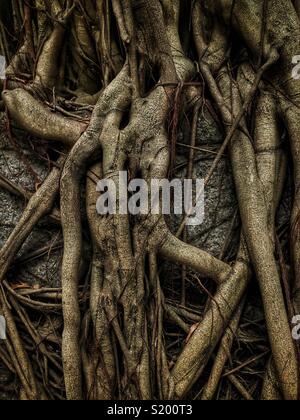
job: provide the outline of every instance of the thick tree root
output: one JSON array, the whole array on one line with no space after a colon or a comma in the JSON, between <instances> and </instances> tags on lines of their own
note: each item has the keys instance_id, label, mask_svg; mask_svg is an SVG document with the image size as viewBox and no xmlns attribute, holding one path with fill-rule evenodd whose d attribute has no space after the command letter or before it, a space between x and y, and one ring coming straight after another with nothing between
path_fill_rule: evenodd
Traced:
<instances>
[{"instance_id":1,"label":"thick tree root","mask_svg":"<svg viewBox=\"0 0 300 420\"><path fill-rule=\"evenodd\" d=\"M248 299L247 289L251 279L258 280L272 354L266 370L261 399L297 399L299 390L299 365L291 335L289 318L293 313L283 252L276 231L276 216L285 183L287 158L282 149L282 121L285 125L293 156L295 192L292 219L292 255L295 279L293 301L295 308L300 310L300 237L298 233L300 200L299 83L291 77L293 55L299 55L299 1L277 0L264 1L228 0L181 2L177 0L118 0L97 2L97 19L92 1L37 2L29 9L27 2L22 12L12 3L13 19L6 24L12 30L17 22L24 24L24 39L18 52L10 62L2 96L8 117L27 133L46 141L50 153L54 141L69 151L57 162L36 194L28 194L2 177L0 184L9 191L26 196L28 203L19 222L0 251L0 307L9 325L6 348L0 346L0 358L20 381L20 399L74 399L178 399L190 396L217 349L209 379L201 393L202 400L214 398L221 382L229 383L242 399L253 400L253 391L227 366ZM205 178L205 187L209 184L224 154L228 150L235 184L241 223L240 244L237 256L223 261L189 244L186 226L189 214L185 215L176 235L172 234L163 214L129 215L125 214L99 215L96 209L99 196L95 186L102 179L119 184L119 172L126 172L129 180L142 177L149 187L152 179L162 180L168 177L176 162L177 132L182 119L189 119L188 110L194 105L192 136L187 173L192 179L196 147L197 122L209 92L215 112L210 112L224 129L225 138ZM60 212L53 212L63 231L62 289L54 291L18 291L6 281L6 275L20 249L41 218L50 213L60 193ZM184 267L178 301L169 298L158 264L159 257ZM197 278L209 296L202 312L194 313L187 291L190 270L198 274ZM84 258L84 234L91 238L92 255L83 288L81 263ZM169 339L173 333L177 327L180 352L171 353ZM0 49L9 52L6 36L2 35L0 26ZM40 324L32 320L33 314L42 313L46 320ZM233 40L232 33L239 35L243 53ZM277 29L278 23L286 10L290 17ZM198 70L189 58L198 54ZM212 281L212 286L203 286L199 278ZM116 191L120 194L128 187L120 184ZM81 206L84 182L86 203ZM34 357L28 358L32 347L37 349ZM87 222L83 223L82 210L87 212ZM78 117L79 109L90 122ZM166 322L173 324L170 332L166 331ZM53 352L44 334L56 348ZM118 211L122 203L122 194L117 203ZM64 377L64 386L60 381L61 371ZM54 329L53 320L60 326Z\"/></svg>"}]
</instances>

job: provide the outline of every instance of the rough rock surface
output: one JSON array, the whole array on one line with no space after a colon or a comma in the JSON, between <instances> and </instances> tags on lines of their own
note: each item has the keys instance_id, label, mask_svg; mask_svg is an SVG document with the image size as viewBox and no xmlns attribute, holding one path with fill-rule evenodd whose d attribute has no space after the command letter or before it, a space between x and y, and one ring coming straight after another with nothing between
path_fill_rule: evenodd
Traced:
<instances>
[{"instance_id":1,"label":"rough rock surface","mask_svg":"<svg viewBox=\"0 0 300 420\"><path fill-rule=\"evenodd\" d=\"M229 158L225 155L220 162L208 185L205 189L205 201L204 218L203 223L198 226L188 226L188 238L189 242L211 253L217 257L226 252L225 246L228 236L231 232L237 208L233 181L230 167ZM224 138L222 134L208 110L202 112L199 117L196 141L196 147L200 149L195 150L194 162L195 160L193 179L204 179L213 163L216 153L220 147ZM186 165L189 154L190 133L188 129L179 135L179 145L177 150L178 156L178 165L179 169L175 172L176 177L183 178L186 176ZM182 218L176 217L174 230ZM236 234L233 240L237 243ZM185 143L185 147L180 145Z\"/></svg>"},{"instance_id":2,"label":"rough rock surface","mask_svg":"<svg viewBox=\"0 0 300 420\"><path fill-rule=\"evenodd\" d=\"M59 282L59 271L60 251L51 252L51 248L56 247L61 239L60 230L50 224L48 220L43 220L38 227L32 233L20 251L17 258L16 264L16 268L10 271L9 278L15 282L23 282L33 285L37 284L41 286L56 286ZM42 164L40 159L35 155L30 147L30 144L23 141L21 149L19 140L14 137L13 142L8 138L5 125L5 118L3 115L0 121L0 174L29 192L34 192L36 182L41 181L47 176L47 163ZM0 246L2 246L19 220L26 203L22 198L17 197L0 188ZM49 245L49 250L40 257L30 258L30 254L34 251L42 250Z\"/></svg>"}]
</instances>

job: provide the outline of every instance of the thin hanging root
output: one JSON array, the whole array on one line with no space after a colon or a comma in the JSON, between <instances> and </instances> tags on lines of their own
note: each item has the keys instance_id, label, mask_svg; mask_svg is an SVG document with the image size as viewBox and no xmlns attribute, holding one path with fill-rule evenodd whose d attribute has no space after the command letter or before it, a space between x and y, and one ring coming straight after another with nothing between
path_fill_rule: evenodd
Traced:
<instances>
[{"instance_id":1,"label":"thin hanging root","mask_svg":"<svg viewBox=\"0 0 300 420\"><path fill-rule=\"evenodd\" d=\"M233 375L228 375L228 378L229 380L239 392L246 401L252 401L254 400L252 396L241 382Z\"/></svg>"},{"instance_id":2,"label":"thin hanging root","mask_svg":"<svg viewBox=\"0 0 300 420\"><path fill-rule=\"evenodd\" d=\"M193 113L193 117L191 135L190 149L188 166L187 171L187 179L193 179L194 171L194 164L195 152L197 132L199 118L199 114L202 104L202 102L199 98L194 107ZM181 304L186 307L186 277L187 273L186 266L182 266L182 281ZM183 240L186 244L188 241L188 231L186 226L183 233Z\"/></svg>"},{"instance_id":3,"label":"thin hanging root","mask_svg":"<svg viewBox=\"0 0 300 420\"><path fill-rule=\"evenodd\" d=\"M223 336L214 364L213 368L211 372L210 377L203 391L201 399L204 400L212 400L216 392L223 372L227 361L230 357L231 350L234 339L237 332L240 320L244 307L245 303L245 299L243 299L239 306Z\"/></svg>"},{"instance_id":4,"label":"thin hanging root","mask_svg":"<svg viewBox=\"0 0 300 420\"><path fill-rule=\"evenodd\" d=\"M14 366L19 375L20 382L21 382L26 394L26 397L30 400L35 400L39 399L40 395L37 386L36 378L35 378L32 367L19 335L14 319L2 288L0 288L0 307L5 318L7 327L7 332L11 342L7 342L7 344L10 355L13 359L15 361Z\"/></svg>"},{"instance_id":5,"label":"thin hanging root","mask_svg":"<svg viewBox=\"0 0 300 420\"><path fill-rule=\"evenodd\" d=\"M60 363L53 357L47 349L46 345L43 343L42 338L36 329L35 329L26 312L19 304L15 298L11 295L9 297L9 301L14 309L15 309L19 317L25 326L29 334L40 352L43 356L45 361L47 358L58 370L58 371L62 372L62 368Z\"/></svg>"},{"instance_id":6,"label":"thin hanging root","mask_svg":"<svg viewBox=\"0 0 300 420\"><path fill-rule=\"evenodd\" d=\"M7 350L0 346L0 359L2 363L8 370L10 372L13 374L16 374L16 367L15 369L14 363L8 351L9 350ZM7 343L9 339L7 337ZM6 347L9 347L7 344Z\"/></svg>"}]
</instances>

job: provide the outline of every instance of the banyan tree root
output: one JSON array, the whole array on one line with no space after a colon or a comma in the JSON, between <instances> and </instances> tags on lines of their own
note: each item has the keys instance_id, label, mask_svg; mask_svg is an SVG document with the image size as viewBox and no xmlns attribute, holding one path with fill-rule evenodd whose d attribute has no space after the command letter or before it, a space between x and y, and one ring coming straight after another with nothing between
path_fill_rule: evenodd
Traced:
<instances>
[{"instance_id":1,"label":"banyan tree root","mask_svg":"<svg viewBox=\"0 0 300 420\"><path fill-rule=\"evenodd\" d=\"M244 307L244 301L242 301L233 317L222 338L220 346L208 381L202 393L202 400L211 400L213 399L219 385L221 376L222 376L225 366L227 362L230 357L231 348L239 325L240 320Z\"/></svg>"},{"instance_id":2,"label":"banyan tree root","mask_svg":"<svg viewBox=\"0 0 300 420\"><path fill-rule=\"evenodd\" d=\"M98 1L96 14L91 0L56 2L33 1L30 9L25 1L23 15L16 12L14 1L10 6L16 19L5 22L8 29L24 20L24 42L10 62L6 87L2 94L8 117L28 134L48 141L49 151L57 142L63 153L38 191L32 195L19 222L0 251L0 281L4 280L19 250L41 217L51 212L56 198L60 197L60 219L64 238L61 280L63 325L60 366L46 346L39 346L39 353L52 364L51 381L41 381L32 366L19 336L9 303L34 343L40 336L34 330L22 302L37 308L28 298L20 299L6 282L0 293L2 311L9 321L7 351L0 351L0 358L19 376L22 396L31 399L57 396L58 383L56 370L63 369L65 394L68 399L173 399L191 396L220 343L209 380L201 394L202 399L214 399L247 303L247 287L251 279L259 283L272 355L266 370L262 398L298 399L299 367L289 322L291 296L285 295L286 289L294 287L294 306L298 308L299 236L297 232L299 213L298 192L298 82L290 79L292 56L300 52L299 38L300 24L292 1L228 1L132 0ZM127 172L129 179L142 177L149 187L152 179L167 179L176 160L176 140L178 125L192 102L199 114L208 94L224 129L225 139L213 162L204 184L209 184L225 151L229 152L241 219L240 246L234 261L222 261L180 239L180 234L186 230L187 214L176 235L171 231L163 214L113 215L100 216L95 208L99 197L96 186L101 178L119 185L119 171ZM216 289L194 327L186 322L193 319L188 294L183 293L187 307L176 312L167 302L159 264L159 257L197 273L201 278L211 280ZM282 257L277 259L276 213L281 199L286 173L286 157L281 148L282 129L284 123L293 154L295 188L292 246L295 280L283 288ZM92 255L85 278L89 289L89 306L83 306L79 298L83 245L86 234L91 238ZM179 326L188 339L182 341L180 353L170 361L165 330L165 319ZM246 400L253 396L233 374L227 377ZM273 25L283 13L286 7L290 16L279 31L274 31ZM233 31L239 35L242 45L233 45ZM192 174L194 153L190 153L188 175ZM85 123L79 114L88 109L89 123ZM83 208L87 212L88 233L82 215ZM198 66L190 59L198 54ZM85 206L81 203L86 183Z\"/></svg>"}]
</instances>

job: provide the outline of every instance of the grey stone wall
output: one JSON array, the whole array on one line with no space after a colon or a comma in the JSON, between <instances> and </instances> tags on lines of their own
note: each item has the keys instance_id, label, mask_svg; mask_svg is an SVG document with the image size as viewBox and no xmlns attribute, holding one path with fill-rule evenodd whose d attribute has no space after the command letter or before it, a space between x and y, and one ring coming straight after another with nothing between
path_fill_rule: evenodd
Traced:
<instances>
[{"instance_id":1,"label":"grey stone wall","mask_svg":"<svg viewBox=\"0 0 300 420\"><path fill-rule=\"evenodd\" d=\"M237 210L237 204L235 196L234 185L231 172L229 159L227 155L224 155L214 173L209 183L205 189L205 209L204 220L201 225L193 227L188 227L188 238L190 243L207 251L218 257L224 252L224 248L229 234L230 234ZM204 179L211 167L218 151L224 139L223 134L211 115L207 110L203 110L199 117L196 141L196 147L200 149L195 151L193 178ZM179 144L186 144L186 147L179 146L177 150L178 156L178 164L180 168L176 173L176 177L185 178L187 170L186 166L189 154L190 134L190 129L186 126L184 131L179 134ZM234 235L234 243L236 243L236 235Z\"/></svg>"},{"instance_id":2,"label":"grey stone wall","mask_svg":"<svg viewBox=\"0 0 300 420\"><path fill-rule=\"evenodd\" d=\"M16 268L10 271L9 275L11 280L16 283L21 282L29 283L31 285L50 286L57 286L59 282L59 272L60 258L61 250L52 251L51 248L57 249L58 244L61 242L61 236L60 229L50 224L46 217L32 233L18 254L16 262ZM38 152L34 152L34 147L29 140L21 143L14 135L12 142L8 137L3 114L0 120L0 174L29 192L34 192L36 188L36 183L44 180L48 172L48 163L38 158ZM25 200L10 193L0 187L0 246L2 246L19 220L25 205ZM41 256L34 256L33 253L37 253L40 249ZM48 245L49 251L44 250Z\"/></svg>"}]
</instances>

